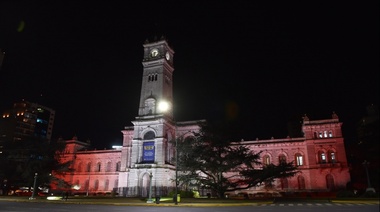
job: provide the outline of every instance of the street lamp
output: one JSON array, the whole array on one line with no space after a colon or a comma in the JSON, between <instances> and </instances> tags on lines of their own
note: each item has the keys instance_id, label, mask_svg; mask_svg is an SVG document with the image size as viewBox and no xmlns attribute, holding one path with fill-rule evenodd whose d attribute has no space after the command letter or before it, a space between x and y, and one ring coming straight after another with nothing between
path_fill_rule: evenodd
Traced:
<instances>
[{"instance_id":1,"label":"street lamp","mask_svg":"<svg viewBox=\"0 0 380 212\"><path fill-rule=\"evenodd\" d=\"M147 201L147 203L153 203L153 201L151 197L152 197L152 178L153 176L151 172L149 175L149 180L150 178L149 183L149 197Z\"/></svg>"},{"instance_id":2,"label":"street lamp","mask_svg":"<svg viewBox=\"0 0 380 212\"><path fill-rule=\"evenodd\" d=\"M29 198L30 200L35 199L36 186L37 176L39 174L35 173L34 180L33 189L32 196Z\"/></svg>"},{"instance_id":3,"label":"street lamp","mask_svg":"<svg viewBox=\"0 0 380 212\"><path fill-rule=\"evenodd\" d=\"M362 163L365 169L367 178L367 185L368 183L366 191L367 192L371 191L375 193L375 189L373 188L372 187L370 181L370 179L368 169L368 165L370 164L369 162L365 160L363 163Z\"/></svg>"},{"instance_id":4,"label":"street lamp","mask_svg":"<svg viewBox=\"0 0 380 212\"><path fill-rule=\"evenodd\" d=\"M175 141L176 146L175 147L175 192L174 201L175 205L178 205L178 145L177 147L178 143L178 138L176 138Z\"/></svg>"}]
</instances>

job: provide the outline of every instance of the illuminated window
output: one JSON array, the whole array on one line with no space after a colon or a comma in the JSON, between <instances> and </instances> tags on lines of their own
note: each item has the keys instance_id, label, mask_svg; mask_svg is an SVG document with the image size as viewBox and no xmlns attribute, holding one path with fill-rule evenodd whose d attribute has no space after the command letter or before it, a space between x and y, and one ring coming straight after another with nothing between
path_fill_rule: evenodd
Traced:
<instances>
[{"instance_id":1,"label":"illuminated window","mask_svg":"<svg viewBox=\"0 0 380 212\"><path fill-rule=\"evenodd\" d=\"M322 132L319 132L319 138L322 138L323 137Z\"/></svg>"},{"instance_id":2,"label":"illuminated window","mask_svg":"<svg viewBox=\"0 0 380 212\"><path fill-rule=\"evenodd\" d=\"M328 159L330 163L335 163L336 161L335 152L331 151L329 151L328 154Z\"/></svg>"},{"instance_id":3,"label":"illuminated window","mask_svg":"<svg viewBox=\"0 0 380 212\"><path fill-rule=\"evenodd\" d=\"M327 135L327 131L324 131L324 137L327 138L328 136Z\"/></svg>"},{"instance_id":4,"label":"illuminated window","mask_svg":"<svg viewBox=\"0 0 380 212\"><path fill-rule=\"evenodd\" d=\"M329 137L333 137L332 134L331 130L330 132L329 130Z\"/></svg>"},{"instance_id":5,"label":"illuminated window","mask_svg":"<svg viewBox=\"0 0 380 212\"><path fill-rule=\"evenodd\" d=\"M323 152L321 151L317 154L319 154L319 162L322 163L326 163L326 154Z\"/></svg>"},{"instance_id":6,"label":"illuminated window","mask_svg":"<svg viewBox=\"0 0 380 212\"><path fill-rule=\"evenodd\" d=\"M296 157L296 165L298 166L302 166L303 164L303 156L301 154L297 153L295 157Z\"/></svg>"},{"instance_id":7,"label":"illuminated window","mask_svg":"<svg viewBox=\"0 0 380 212\"><path fill-rule=\"evenodd\" d=\"M270 163L270 157L267 155L266 154L263 158L263 164L265 165L269 165Z\"/></svg>"}]
</instances>

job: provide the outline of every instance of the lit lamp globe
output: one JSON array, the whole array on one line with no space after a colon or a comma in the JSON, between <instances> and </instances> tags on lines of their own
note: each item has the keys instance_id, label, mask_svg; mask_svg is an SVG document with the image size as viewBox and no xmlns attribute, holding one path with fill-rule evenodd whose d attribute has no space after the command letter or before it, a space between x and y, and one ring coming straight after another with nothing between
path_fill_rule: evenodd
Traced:
<instances>
[{"instance_id":1,"label":"lit lamp globe","mask_svg":"<svg viewBox=\"0 0 380 212\"><path fill-rule=\"evenodd\" d=\"M158 106L159 111L161 112L165 112L169 110L170 108L170 107L169 103L165 101L161 101Z\"/></svg>"}]
</instances>

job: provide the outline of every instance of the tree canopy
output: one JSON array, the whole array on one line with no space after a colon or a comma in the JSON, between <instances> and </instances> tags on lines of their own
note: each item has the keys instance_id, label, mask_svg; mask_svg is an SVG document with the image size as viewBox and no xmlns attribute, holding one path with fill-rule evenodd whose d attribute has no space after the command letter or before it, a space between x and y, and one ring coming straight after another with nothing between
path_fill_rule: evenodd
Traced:
<instances>
[{"instance_id":1,"label":"tree canopy","mask_svg":"<svg viewBox=\"0 0 380 212\"><path fill-rule=\"evenodd\" d=\"M238 141L238 142L231 140L231 130L228 126L212 125L209 123L200 123L201 127L200 132L194 132L192 136L183 136L176 139L178 157L176 161L177 168L179 172L178 180L181 184L194 183L211 190L221 198L224 198L224 192L245 189L259 185L262 183L270 183L277 178L284 178L294 176L298 171L292 162L288 163L282 163L278 165L271 164L264 167L260 161L260 156L261 152L255 152L245 145Z\"/></svg>"},{"instance_id":2,"label":"tree canopy","mask_svg":"<svg viewBox=\"0 0 380 212\"><path fill-rule=\"evenodd\" d=\"M53 182L57 184L65 184L65 182L60 182L60 180L52 175L52 170L56 173L60 173L69 171L69 163L60 163L59 160L64 155L65 142L51 142L38 138L30 137L23 140L17 141L7 141L3 142L3 150L1 155L0 153L0 179L2 183L0 188L6 192L11 189L16 189L19 187L32 187L36 173L37 173L37 186L48 187Z\"/></svg>"}]
</instances>

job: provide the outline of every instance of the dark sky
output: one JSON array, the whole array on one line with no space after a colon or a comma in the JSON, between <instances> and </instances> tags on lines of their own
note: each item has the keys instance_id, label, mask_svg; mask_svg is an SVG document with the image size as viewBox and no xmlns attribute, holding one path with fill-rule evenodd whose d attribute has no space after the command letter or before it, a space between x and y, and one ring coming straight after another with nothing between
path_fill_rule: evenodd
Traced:
<instances>
[{"instance_id":1,"label":"dark sky","mask_svg":"<svg viewBox=\"0 0 380 212\"><path fill-rule=\"evenodd\" d=\"M174 50L174 108L176 120L183 121L200 119L226 120L226 108L235 108L237 112L233 120L241 129L241 138L247 140L254 139L283 138L287 136L287 122L300 120L304 113L311 119L329 119L334 110L342 122L346 140L353 140L355 125L366 114L366 105L379 103L379 1L327 2L314 1L257 3L253 1L183 1L107 1L35 1L1 0L0 5L0 47L6 54L0 73L0 111L12 107L13 102L23 99L45 105L56 110L56 117L53 136L69 139L76 135L81 140L90 139L96 148L108 148L115 144L121 144L123 126L130 126L137 115L142 75L143 44L145 40L164 35Z\"/></svg>"}]
</instances>

